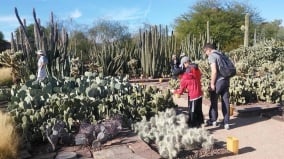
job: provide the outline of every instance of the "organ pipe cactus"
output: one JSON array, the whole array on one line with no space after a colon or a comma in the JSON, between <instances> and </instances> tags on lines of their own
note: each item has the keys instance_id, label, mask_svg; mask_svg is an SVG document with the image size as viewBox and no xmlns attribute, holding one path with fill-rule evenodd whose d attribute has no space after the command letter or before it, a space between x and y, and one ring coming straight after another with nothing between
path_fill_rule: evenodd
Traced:
<instances>
[{"instance_id":1,"label":"organ pipe cactus","mask_svg":"<svg viewBox=\"0 0 284 159\"><path fill-rule=\"evenodd\" d=\"M205 33L203 36L201 33L199 37L192 36L194 35L189 34L184 40L181 44L181 51L186 53L186 57L187 56L192 60L198 60L202 58L203 50L203 46L204 46L206 42L206 38ZM209 39L211 43L211 41L213 40Z\"/></svg>"},{"instance_id":2,"label":"organ pipe cactus","mask_svg":"<svg viewBox=\"0 0 284 159\"><path fill-rule=\"evenodd\" d=\"M164 69L169 67L169 62L172 54L177 52L176 45L176 40L174 35L172 31L171 36L168 36L168 28L163 29L161 25L159 26L153 26L149 28L150 29L144 31L140 30L139 40L139 44L141 53L141 62L142 74L147 77L151 77L153 78L162 76L162 73L167 74L169 74L169 72L166 73Z\"/></svg>"}]
</instances>

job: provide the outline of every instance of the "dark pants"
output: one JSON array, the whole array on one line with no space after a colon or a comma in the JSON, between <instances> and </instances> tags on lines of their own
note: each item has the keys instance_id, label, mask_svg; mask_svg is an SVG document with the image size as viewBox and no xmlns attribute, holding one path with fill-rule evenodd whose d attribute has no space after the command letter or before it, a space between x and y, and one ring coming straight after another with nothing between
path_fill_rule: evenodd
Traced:
<instances>
[{"instance_id":1,"label":"dark pants","mask_svg":"<svg viewBox=\"0 0 284 159\"><path fill-rule=\"evenodd\" d=\"M224 119L224 124L229 124L230 113L229 104L229 80L224 79L222 80L217 81L216 86L216 91L211 91L210 94L210 99L211 103L209 111L209 114L210 122L214 122L217 121L218 117L218 97L221 96L222 111Z\"/></svg>"},{"instance_id":2,"label":"dark pants","mask_svg":"<svg viewBox=\"0 0 284 159\"><path fill-rule=\"evenodd\" d=\"M189 116L188 123L189 127L200 127L204 122L204 118L202 110L202 98L201 98L191 101L188 100L189 112Z\"/></svg>"}]
</instances>

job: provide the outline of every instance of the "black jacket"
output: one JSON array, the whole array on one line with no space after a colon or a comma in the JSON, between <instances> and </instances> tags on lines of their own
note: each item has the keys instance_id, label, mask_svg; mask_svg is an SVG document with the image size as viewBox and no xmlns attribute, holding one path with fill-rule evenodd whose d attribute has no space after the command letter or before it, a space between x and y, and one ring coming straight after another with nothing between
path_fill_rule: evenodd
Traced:
<instances>
[{"instance_id":1,"label":"black jacket","mask_svg":"<svg viewBox=\"0 0 284 159\"><path fill-rule=\"evenodd\" d=\"M171 60L170 65L171 65L171 69L174 70L178 68L179 68L180 62L177 58L175 63L175 60Z\"/></svg>"},{"instance_id":2,"label":"black jacket","mask_svg":"<svg viewBox=\"0 0 284 159\"><path fill-rule=\"evenodd\" d=\"M184 73L185 72L190 71L190 68L198 68L198 64L192 63L188 66L190 67L187 69L179 67L178 68L173 70L173 75L176 76L177 76Z\"/></svg>"}]
</instances>

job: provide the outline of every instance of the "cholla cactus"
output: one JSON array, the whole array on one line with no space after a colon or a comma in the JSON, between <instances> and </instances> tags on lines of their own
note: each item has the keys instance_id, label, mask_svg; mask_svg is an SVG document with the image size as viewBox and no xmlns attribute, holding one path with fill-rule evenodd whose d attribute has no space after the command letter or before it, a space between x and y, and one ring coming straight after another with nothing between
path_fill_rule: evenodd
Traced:
<instances>
[{"instance_id":1,"label":"cholla cactus","mask_svg":"<svg viewBox=\"0 0 284 159\"><path fill-rule=\"evenodd\" d=\"M171 89L175 89L179 88L180 80L172 79L170 79L169 82L169 86Z\"/></svg>"},{"instance_id":2,"label":"cholla cactus","mask_svg":"<svg viewBox=\"0 0 284 159\"><path fill-rule=\"evenodd\" d=\"M149 120L148 122L144 116L141 122L136 123L133 127L135 131L141 139L148 143L153 142L158 145L159 152L162 157L169 158L173 158L177 156L178 152L184 149L191 149L199 147L203 147L207 149L212 147L214 140L205 129L204 127L200 128L188 128L187 123L187 115L183 114L176 115L175 109L168 109L164 112L160 112Z\"/></svg>"},{"instance_id":3,"label":"cholla cactus","mask_svg":"<svg viewBox=\"0 0 284 159\"><path fill-rule=\"evenodd\" d=\"M74 77L79 77L80 73L81 74L80 70L81 71L80 69L82 68L82 63L78 57L76 58L72 58L71 61L71 76Z\"/></svg>"},{"instance_id":4,"label":"cholla cactus","mask_svg":"<svg viewBox=\"0 0 284 159\"><path fill-rule=\"evenodd\" d=\"M26 62L21 60L22 56L23 56L23 52L19 51L20 52L12 52L12 50L7 50L5 51L0 53L0 64L6 67L8 67L12 68L12 72L11 70L12 75L12 79L14 83L20 82L19 81L19 80L27 76L31 73L26 67Z\"/></svg>"}]
</instances>

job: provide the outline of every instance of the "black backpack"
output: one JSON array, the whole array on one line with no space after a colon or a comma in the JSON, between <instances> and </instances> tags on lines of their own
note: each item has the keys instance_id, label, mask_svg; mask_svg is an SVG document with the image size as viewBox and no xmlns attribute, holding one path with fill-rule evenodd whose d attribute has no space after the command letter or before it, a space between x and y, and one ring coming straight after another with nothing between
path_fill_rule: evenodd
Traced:
<instances>
[{"instance_id":1,"label":"black backpack","mask_svg":"<svg viewBox=\"0 0 284 159\"><path fill-rule=\"evenodd\" d=\"M217 65L218 65L217 69L218 69L221 76L225 78L229 78L235 76L236 74L236 68L234 64L230 59L229 57L222 53L218 52L212 52L215 53L217 56Z\"/></svg>"}]
</instances>

